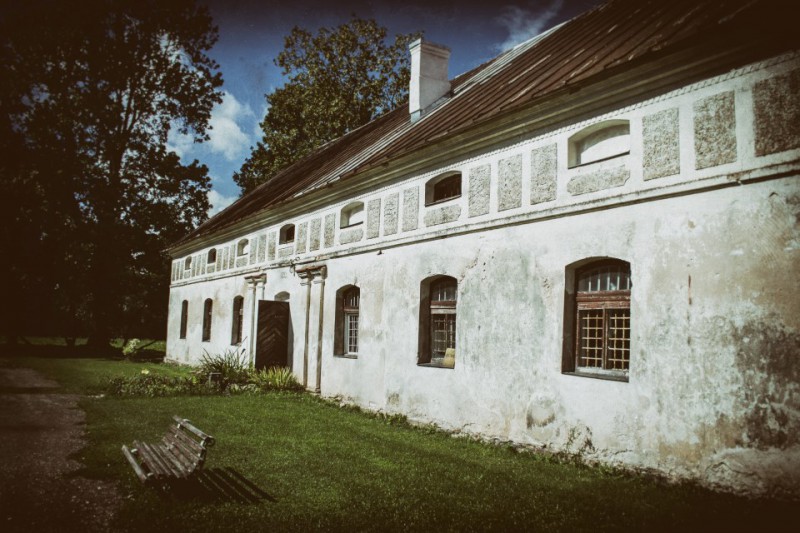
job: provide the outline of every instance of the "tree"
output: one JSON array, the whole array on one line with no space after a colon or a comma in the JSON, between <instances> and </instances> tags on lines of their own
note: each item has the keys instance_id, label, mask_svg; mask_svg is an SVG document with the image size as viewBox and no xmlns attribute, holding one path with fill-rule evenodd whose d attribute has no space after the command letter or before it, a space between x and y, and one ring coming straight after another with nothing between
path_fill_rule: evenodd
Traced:
<instances>
[{"instance_id":1,"label":"tree","mask_svg":"<svg viewBox=\"0 0 800 533\"><path fill-rule=\"evenodd\" d=\"M316 36L296 26L285 39L284 49L274 61L289 81L282 87L267 95L268 112L261 124L264 135L234 178L244 194L266 181L280 170L327 142L337 138L400 104L407 96L410 66L407 51L408 45L417 35L396 35L393 44L386 44L387 30L373 21L353 17L350 21L333 29L321 28Z\"/></svg>"},{"instance_id":2,"label":"tree","mask_svg":"<svg viewBox=\"0 0 800 533\"><path fill-rule=\"evenodd\" d=\"M221 101L219 67L206 54L218 37L206 8L196 6L193 0L30 0L26 2L4 2L0 28L2 94L0 100L0 146L16 150L14 160L0 166L0 196L14 203L3 208L3 248L20 250L4 268L11 283L18 317L36 314L41 325L71 333L82 328L101 344L126 325L154 315L163 329L169 266L164 249L207 217L209 181L206 168L196 161L185 166L165 145L171 127L203 141L213 105ZM138 307L140 316L131 317L131 310ZM154 295L144 302L141 295Z\"/></svg>"}]
</instances>

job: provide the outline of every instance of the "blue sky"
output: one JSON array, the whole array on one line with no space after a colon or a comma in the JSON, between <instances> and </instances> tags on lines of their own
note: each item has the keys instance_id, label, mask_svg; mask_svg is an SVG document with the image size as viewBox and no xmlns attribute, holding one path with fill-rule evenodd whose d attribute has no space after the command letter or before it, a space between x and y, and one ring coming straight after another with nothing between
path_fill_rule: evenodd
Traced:
<instances>
[{"instance_id":1,"label":"blue sky","mask_svg":"<svg viewBox=\"0 0 800 533\"><path fill-rule=\"evenodd\" d=\"M350 19L352 15L374 19L389 30L390 36L422 30L426 39L449 47L451 51L449 72L451 78L472 68L527 39L598 4L600 0L499 0L495 2L467 0L408 0L401 2L358 0L282 0L198 0L208 5L219 31L219 41L209 54L219 63L225 81L223 102L214 108L211 120L210 141L196 145L188 138L173 133L168 144L187 162L197 159L209 167L212 183L210 215L218 212L238 197L240 192L232 178L262 135L259 124L267 111L265 95L286 83L273 60L283 48L283 39L296 25L315 33L319 27L334 27Z\"/></svg>"}]
</instances>

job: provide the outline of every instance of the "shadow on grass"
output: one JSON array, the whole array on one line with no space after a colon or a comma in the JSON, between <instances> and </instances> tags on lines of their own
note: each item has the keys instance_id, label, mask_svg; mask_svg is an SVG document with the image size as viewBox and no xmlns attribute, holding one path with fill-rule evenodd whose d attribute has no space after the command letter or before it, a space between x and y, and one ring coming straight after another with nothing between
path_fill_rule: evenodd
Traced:
<instances>
[{"instance_id":1,"label":"shadow on grass","mask_svg":"<svg viewBox=\"0 0 800 533\"><path fill-rule=\"evenodd\" d=\"M197 501L205 503L223 503L227 502L247 504L254 504L264 501L276 502L276 499L264 491L233 468L232 467L205 469L193 478L172 484L164 493L167 498L188 501Z\"/></svg>"},{"instance_id":2,"label":"shadow on grass","mask_svg":"<svg viewBox=\"0 0 800 533\"><path fill-rule=\"evenodd\" d=\"M32 357L58 359L81 358L120 360L125 359L121 349L111 346L101 348L88 346L83 344L73 346L53 344L33 344L19 343L14 345L3 343L0 347L0 356L7 357ZM159 363L164 361L164 351L149 349L145 347L126 359L137 362L144 362Z\"/></svg>"}]
</instances>

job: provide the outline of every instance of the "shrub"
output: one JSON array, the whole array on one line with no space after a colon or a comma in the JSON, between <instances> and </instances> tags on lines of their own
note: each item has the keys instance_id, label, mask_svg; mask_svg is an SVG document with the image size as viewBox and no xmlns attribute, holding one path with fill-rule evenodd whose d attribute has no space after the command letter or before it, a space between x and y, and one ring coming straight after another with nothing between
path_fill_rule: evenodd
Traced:
<instances>
[{"instance_id":1,"label":"shrub","mask_svg":"<svg viewBox=\"0 0 800 533\"><path fill-rule=\"evenodd\" d=\"M210 355L206 352L201 359L201 364L197 374L204 382L209 382L216 383L222 391L226 390L230 385L235 384L243 385L247 384L251 375L251 370L244 349L229 349L221 354Z\"/></svg>"},{"instance_id":2,"label":"shrub","mask_svg":"<svg viewBox=\"0 0 800 533\"><path fill-rule=\"evenodd\" d=\"M182 395L191 395L212 394L217 392L216 387L201 382L195 377L172 377L149 373L149 371L143 370L141 374L130 377L118 377L109 379L105 389L107 394L117 396L135 396L158 397Z\"/></svg>"},{"instance_id":3,"label":"shrub","mask_svg":"<svg viewBox=\"0 0 800 533\"><path fill-rule=\"evenodd\" d=\"M122 353L124 357L128 358L138 351L139 347L141 343L140 339L132 338L122 347Z\"/></svg>"},{"instance_id":4,"label":"shrub","mask_svg":"<svg viewBox=\"0 0 800 533\"><path fill-rule=\"evenodd\" d=\"M270 367L266 369L251 371L250 381L261 390L297 391L302 390L302 387L296 379L290 368L284 367Z\"/></svg>"}]
</instances>

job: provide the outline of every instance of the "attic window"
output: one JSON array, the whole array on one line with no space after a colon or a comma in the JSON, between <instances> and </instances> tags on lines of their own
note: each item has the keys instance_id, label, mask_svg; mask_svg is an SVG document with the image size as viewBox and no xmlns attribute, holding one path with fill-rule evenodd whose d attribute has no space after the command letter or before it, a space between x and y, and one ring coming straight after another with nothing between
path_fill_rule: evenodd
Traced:
<instances>
[{"instance_id":1,"label":"attic window","mask_svg":"<svg viewBox=\"0 0 800 533\"><path fill-rule=\"evenodd\" d=\"M340 222L340 227L344 228L357 225L363 223L364 219L364 202L353 202L344 207L341 211Z\"/></svg>"},{"instance_id":2,"label":"attic window","mask_svg":"<svg viewBox=\"0 0 800 533\"><path fill-rule=\"evenodd\" d=\"M294 242L295 238L295 224L287 224L280 228L279 237L279 244L286 244Z\"/></svg>"},{"instance_id":3,"label":"attic window","mask_svg":"<svg viewBox=\"0 0 800 533\"><path fill-rule=\"evenodd\" d=\"M187 257L184 262L184 269L187 270L191 269L192 263L192 257Z\"/></svg>"},{"instance_id":4,"label":"attic window","mask_svg":"<svg viewBox=\"0 0 800 533\"><path fill-rule=\"evenodd\" d=\"M212 264L216 262L217 256L217 251L214 247L212 249L208 251L207 258L207 264Z\"/></svg>"},{"instance_id":5,"label":"attic window","mask_svg":"<svg viewBox=\"0 0 800 533\"><path fill-rule=\"evenodd\" d=\"M249 252L249 239L241 239L237 244L237 257L247 255Z\"/></svg>"},{"instance_id":6,"label":"attic window","mask_svg":"<svg viewBox=\"0 0 800 533\"><path fill-rule=\"evenodd\" d=\"M461 195L461 187L462 177L461 172L448 172L433 178L426 183L425 198L425 202L426 206L460 197Z\"/></svg>"},{"instance_id":7,"label":"attic window","mask_svg":"<svg viewBox=\"0 0 800 533\"><path fill-rule=\"evenodd\" d=\"M609 120L588 127L573 135L569 140L569 168L601 161L628 154L630 150L630 126L628 120Z\"/></svg>"}]
</instances>

